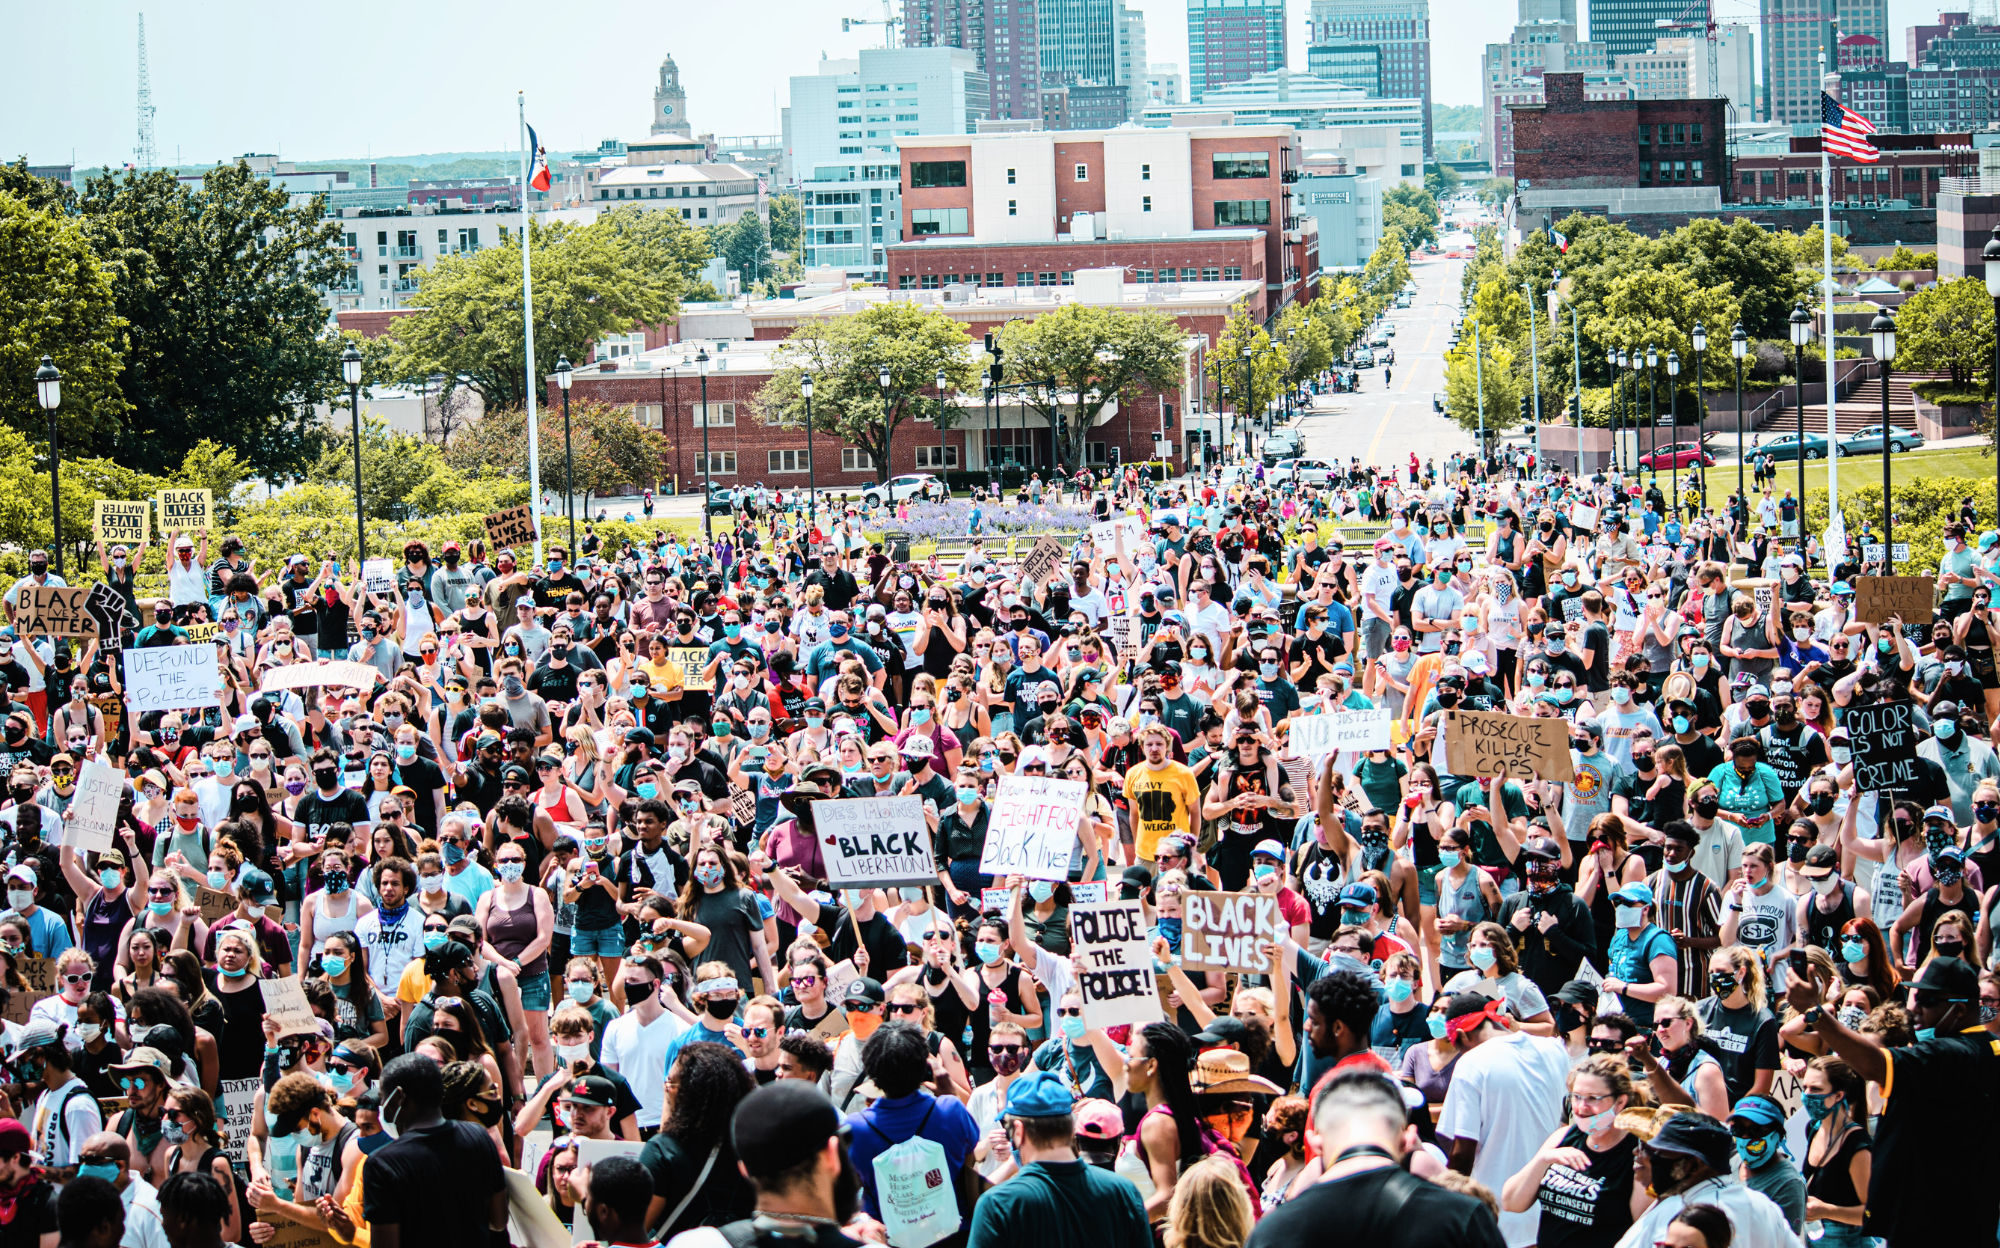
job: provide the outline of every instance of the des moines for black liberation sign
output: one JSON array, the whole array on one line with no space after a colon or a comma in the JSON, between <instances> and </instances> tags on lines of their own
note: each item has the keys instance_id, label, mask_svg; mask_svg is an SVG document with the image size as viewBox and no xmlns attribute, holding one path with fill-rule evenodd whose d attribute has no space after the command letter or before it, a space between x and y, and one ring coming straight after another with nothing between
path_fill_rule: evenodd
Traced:
<instances>
[{"instance_id":1,"label":"des moines for black liberation sign","mask_svg":"<svg viewBox=\"0 0 2000 1248\"><path fill-rule=\"evenodd\" d=\"M937 875L931 852L931 839L923 808L923 797L911 796L842 799L812 802L815 832L820 841L828 882L836 887L879 885L936 885Z\"/></svg>"}]
</instances>

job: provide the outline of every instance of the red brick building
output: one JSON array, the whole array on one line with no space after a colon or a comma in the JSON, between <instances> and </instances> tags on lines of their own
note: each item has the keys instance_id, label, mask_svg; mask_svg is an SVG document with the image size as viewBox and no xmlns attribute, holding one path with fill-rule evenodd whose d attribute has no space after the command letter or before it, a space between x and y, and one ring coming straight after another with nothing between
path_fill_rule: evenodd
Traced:
<instances>
[{"instance_id":1,"label":"red brick building","mask_svg":"<svg viewBox=\"0 0 2000 1248\"><path fill-rule=\"evenodd\" d=\"M1516 185L1522 189L1679 188L1707 186L1726 188L1726 99L1638 100L1587 99L1581 73L1546 73L1543 102L1512 105Z\"/></svg>"},{"instance_id":2,"label":"red brick building","mask_svg":"<svg viewBox=\"0 0 2000 1248\"><path fill-rule=\"evenodd\" d=\"M1873 165L1838 159L1831 166L1834 201L1872 207L1894 200L1907 200L1912 208L1937 208L1942 178L1978 175L1979 153L1972 148L1970 133L1912 134L1877 133L1870 138L1882 155ZM1789 153L1778 155L1738 155L1734 169L1734 199L1748 203L1774 203L1790 200L1818 201L1822 194L1819 136L1791 137Z\"/></svg>"}]
</instances>

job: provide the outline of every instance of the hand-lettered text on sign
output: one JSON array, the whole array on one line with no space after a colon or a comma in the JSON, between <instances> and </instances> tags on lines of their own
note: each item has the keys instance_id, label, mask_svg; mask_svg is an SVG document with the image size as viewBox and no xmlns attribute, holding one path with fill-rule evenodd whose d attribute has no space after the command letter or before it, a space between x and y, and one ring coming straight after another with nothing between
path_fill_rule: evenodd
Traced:
<instances>
[{"instance_id":1,"label":"hand-lettered text on sign","mask_svg":"<svg viewBox=\"0 0 2000 1248\"><path fill-rule=\"evenodd\" d=\"M1453 774L1485 778L1497 775L1569 782L1575 775L1569 745L1568 722L1560 718L1539 718L1465 710L1446 711L1445 740L1447 767Z\"/></svg>"},{"instance_id":2,"label":"hand-lettered text on sign","mask_svg":"<svg viewBox=\"0 0 2000 1248\"><path fill-rule=\"evenodd\" d=\"M1897 701L1848 708L1843 722L1850 739L1855 789L1859 793L1906 791L1918 785L1921 778L1916 753L1918 734L1912 702Z\"/></svg>"},{"instance_id":3,"label":"hand-lettered text on sign","mask_svg":"<svg viewBox=\"0 0 2000 1248\"><path fill-rule=\"evenodd\" d=\"M533 506L524 504L513 508L487 515L482 519L489 543L495 551L517 546L532 546L536 538Z\"/></svg>"},{"instance_id":4,"label":"hand-lettered text on sign","mask_svg":"<svg viewBox=\"0 0 2000 1248\"><path fill-rule=\"evenodd\" d=\"M1862 576L1854 579L1857 620L1867 623L1882 624L1893 614L1905 624L1929 624L1933 618L1935 595L1935 578L1927 576Z\"/></svg>"},{"instance_id":5,"label":"hand-lettered text on sign","mask_svg":"<svg viewBox=\"0 0 2000 1248\"><path fill-rule=\"evenodd\" d=\"M43 635L83 638L101 637L100 625L88 609L89 590L84 587L40 586L26 585L17 596L15 625L23 636Z\"/></svg>"},{"instance_id":6,"label":"hand-lettered text on sign","mask_svg":"<svg viewBox=\"0 0 2000 1248\"><path fill-rule=\"evenodd\" d=\"M810 803L828 882L834 886L895 885L929 885L937 880L922 797L905 796L817 801Z\"/></svg>"},{"instance_id":7,"label":"hand-lettered text on sign","mask_svg":"<svg viewBox=\"0 0 2000 1248\"><path fill-rule=\"evenodd\" d=\"M980 872L998 877L1020 875L1031 879L1066 880L1087 790L1083 781L1009 775L1000 777L980 862Z\"/></svg>"},{"instance_id":8,"label":"hand-lettered text on sign","mask_svg":"<svg viewBox=\"0 0 2000 1248\"><path fill-rule=\"evenodd\" d=\"M1287 930L1276 897L1257 893L1225 893L1204 891L1188 891L1183 897L1182 965L1188 969L1218 970L1265 974L1272 971L1263 947L1281 940Z\"/></svg>"},{"instance_id":9,"label":"hand-lettered text on sign","mask_svg":"<svg viewBox=\"0 0 2000 1248\"><path fill-rule=\"evenodd\" d=\"M1072 904L1069 910L1074 957L1081 964L1076 983L1083 1000L1085 1025L1093 1029L1163 1020L1143 906L1137 901L1115 901L1098 904Z\"/></svg>"}]
</instances>

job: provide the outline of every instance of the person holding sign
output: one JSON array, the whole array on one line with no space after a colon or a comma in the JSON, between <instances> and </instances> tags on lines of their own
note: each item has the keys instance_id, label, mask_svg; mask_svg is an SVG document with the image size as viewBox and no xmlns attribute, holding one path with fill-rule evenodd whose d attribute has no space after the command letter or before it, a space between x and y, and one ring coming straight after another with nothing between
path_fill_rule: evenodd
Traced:
<instances>
[{"instance_id":1,"label":"person holding sign","mask_svg":"<svg viewBox=\"0 0 2000 1248\"><path fill-rule=\"evenodd\" d=\"M198 562L195 543L187 534L169 530L166 543L173 553L167 565L168 599L171 603L174 623L183 624L197 620L197 610L205 614L208 601L208 536L205 530L202 534Z\"/></svg>"}]
</instances>

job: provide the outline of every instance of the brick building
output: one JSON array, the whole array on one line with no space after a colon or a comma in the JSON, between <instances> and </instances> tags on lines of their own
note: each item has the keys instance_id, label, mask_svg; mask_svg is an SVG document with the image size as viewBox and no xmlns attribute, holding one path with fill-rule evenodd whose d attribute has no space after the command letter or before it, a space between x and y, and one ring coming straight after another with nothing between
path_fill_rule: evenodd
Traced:
<instances>
[{"instance_id":1,"label":"brick building","mask_svg":"<svg viewBox=\"0 0 2000 1248\"><path fill-rule=\"evenodd\" d=\"M1634 100L1588 99L1582 73L1544 74L1544 99L1540 104L1512 104L1516 185L1538 189L1667 188L1721 187L1726 184L1726 99Z\"/></svg>"},{"instance_id":2,"label":"brick building","mask_svg":"<svg viewBox=\"0 0 2000 1248\"><path fill-rule=\"evenodd\" d=\"M1877 134L1870 137L1882 156L1873 165L1837 160L1831 165L1835 203L1866 207L1889 206L1892 201L1906 201L1912 208L1937 208L1942 179L1978 174L1978 152L1971 148L1971 134ZM1789 152L1781 155L1741 155L1735 161L1732 198L1741 203L1773 204L1794 201L1817 203L1822 195L1819 136L1792 136Z\"/></svg>"}]
</instances>

